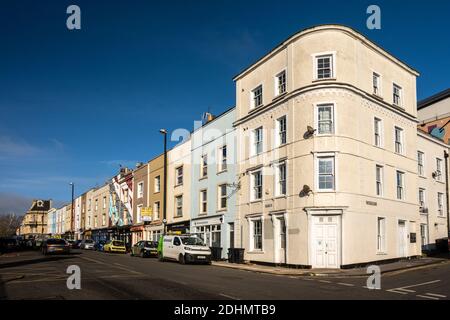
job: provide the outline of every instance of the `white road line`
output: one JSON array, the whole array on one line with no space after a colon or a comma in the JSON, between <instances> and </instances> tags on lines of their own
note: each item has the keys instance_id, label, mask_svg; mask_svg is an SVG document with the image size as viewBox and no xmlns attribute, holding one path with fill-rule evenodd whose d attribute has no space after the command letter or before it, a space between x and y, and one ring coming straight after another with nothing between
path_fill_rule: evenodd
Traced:
<instances>
[{"instance_id":1,"label":"white road line","mask_svg":"<svg viewBox=\"0 0 450 320\"><path fill-rule=\"evenodd\" d=\"M422 295L416 295L416 297L424 298L434 300L439 300L439 298L433 297Z\"/></svg>"},{"instance_id":2,"label":"white road line","mask_svg":"<svg viewBox=\"0 0 450 320\"><path fill-rule=\"evenodd\" d=\"M433 280L435 281L431 281L423 283L407 286L400 287L396 288L392 288L391 290L401 290L408 291L403 289L415 287L422 286L435 283L442 281L440 280Z\"/></svg>"},{"instance_id":3,"label":"white road line","mask_svg":"<svg viewBox=\"0 0 450 320\"><path fill-rule=\"evenodd\" d=\"M413 293L417 291L401 288L395 288L397 289L392 289L396 291L401 291L409 293Z\"/></svg>"},{"instance_id":4,"label":"white road line","mask_svg":"<svg viewBox=\"0 0 450 320\"><path fill-rule=\"evenodd\" d=\"M239 298L233 297L232 296L221 293L218 295L234 300L241 300Z\"/></svg>"},{"instance_id":5,"label":"white road line","mask_svg":"<svg viewBox=\"0 0 450 320\"><path fill-rule=\"evenodd\" d=\"M331 281L325 280L319 280L319 282L326 283L331 283Z\"/></svg>"},{"instance_id":6,"label":"white road line","mask_svg":"<svg viewBox=\"0 0 450 320\"><path fill-rule=\"evenodd\" d=\"M441 298L446 298L447 296L439 294L430 293L426 293L426 295L433 296Z\"/></svg>"},{"instance_id":7,"label":"white road line","mask_svg":"<svg viewBox=\"0 0 450 320\"><path fill-rule=\"evenodd\" d=\"M108 264L101 261L94 259L86 257L78 257L81 259L93 262L100 264L105 264L103 265Z\"/></svg>"},{"instance_id":8,"label":"white road line","mask_svg":"<svg viewBox=\"0 0 450 320\"><path fill-rule=\"evenodd\" d=\"M400 291L396 291L392 289L388 290L385 291L389 292L399 294L405 295L408 294L408 293Z\"/></svg>"},{"instance_id":9,"label":"white road line","mask_svg":"<svg viewBox=\"0 0 450 320\"><path fill-rule=\"evenodd\" d=\"M354 285L353 284L345 283L337 283L340 285L344 286L353 287Z\"/></svg>"}]
</instances>

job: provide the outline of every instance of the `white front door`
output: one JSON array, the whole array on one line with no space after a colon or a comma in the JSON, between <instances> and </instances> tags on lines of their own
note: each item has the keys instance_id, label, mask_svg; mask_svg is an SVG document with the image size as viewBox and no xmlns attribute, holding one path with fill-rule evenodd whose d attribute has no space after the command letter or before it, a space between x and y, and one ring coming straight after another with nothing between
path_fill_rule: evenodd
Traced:
<instances>
[{"instance_id":1,"label":"white front door","mask_svg":"<svg viewBox=\"0 0 450 320\"><path fill-rule=\"evenodd\" d=\"M274 242L275 248L275 262L278 263L286 263L286 228L285 221L284 217L275 217L274 222L274 226L275 230L274 235L275 244Z\"/></svg>"},{"instance_id":2,"label":"white front door","mask_svg":"<svg viewBox=\"0 0 450 320\"><path fill-rule=\"evenodd\" d=\"M339 233L338 222L339 216L313 216L312 235L312 268L339 268Z\"/></svg>"},{"instance_id":3,"label":"white front door","mask_svg":"<svg viewBox=\"0 0 450 320\"><path fill-rule=\"evenodd\" d=\"M407 255L407 237L406 222L403 220L399 220L398 223L398 253L399 257L406 257Z\"/></svg>"}]
</instances>

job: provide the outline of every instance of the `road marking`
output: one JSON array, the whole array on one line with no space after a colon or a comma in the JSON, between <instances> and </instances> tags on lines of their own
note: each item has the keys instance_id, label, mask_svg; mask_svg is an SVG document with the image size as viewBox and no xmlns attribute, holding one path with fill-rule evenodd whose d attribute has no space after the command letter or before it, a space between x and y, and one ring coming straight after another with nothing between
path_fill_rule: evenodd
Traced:
<instances>
[{"instance_id":1,"label":"road marking","mask_svg":"<svg viewBox=\"0 0 450 320\"><path fill-rule=\"evenodd\" d=\"M391 289L389 290L385 290L388 292L399 294L405 295L409 293L398 291L396 291Z\"/></svg>"},{"instance_id":2,"label":"road marking","mask_svg":"<svg viewBox=\"0 0 450 320\"><path fill-rule=\"evenodd\" d=\"M424 298L434 300L439 300L439 298L433 297L422 295L416 295L416 297Z\"/></svg>"},{"instance_id":3,"label":"road marking","mask_svg":"<svg viewBox=\"0 0 450 320\"><path fill-rule=\"evenodd\" d=\"M143 273L128 269L130 268L128 267L117 263L113 263L113 266L114 264L116 268L132 273L140 275L144 275Z\"/></svg>"},{"instance_id":4,"label":"road marking","mask_svg":"<svg viewBox=\"0 0 450 320\"><path fill-rule=\"evenodd\" d=\"M405 290L403 289L409 288L421 286L435 283L442 281L440 280L433 280L435 281L431 281L423 283L407 286L400 287L391 289L392 290L402 290L407 291L409 290Z\"/></svg>"},{"instance_id":5,"label":"road marking","mask_svg":"<svg viewBox=\"0 0 450 320\"><path fill-rule=\"evenodd\" d=\"M325 280L319 280L319 282L326 283L331 283L331 281Z\"/></svg>"},{"instance_id":6,"label":"road marking","mask_svg":"<svg viewBox=\"0 0 450 320\"><path fill-rule=\"evenodd\" d=\"M93 262L100 264L106 265L107 263L94 259L86 257L80 257L80 259L82 259Z\"/></svg>"},{"instance_id":7,"label":"road marking","mask_svg":"<svg viewBox=\"0 0 450 320\"><path fill-rule=\"evenodd\" d=\"M353 287L354 285L353 284L345 283L337 283L340 285L344 286Z\"/></svg>"},{"instance_id":8,"label":"road marking","mask_svg":"<svg viewBox=\"0 0 450 320\"><path fill-rule=\"evenodd\" d=\"M426 295L433 296L441 298L446 298L447 296L439 294L430 293L426 293Z\"/></svg>"},{"instance_id":9,"label":"road marking","mask_svg":"<svg viewBox=\"0 0 450 320\"><path fill-rule=\"evenodd\" d=\"M232 296L221 293L218 295L234 300L241 300L239 298L233 297Z\"/></svg>"}]
</instances>

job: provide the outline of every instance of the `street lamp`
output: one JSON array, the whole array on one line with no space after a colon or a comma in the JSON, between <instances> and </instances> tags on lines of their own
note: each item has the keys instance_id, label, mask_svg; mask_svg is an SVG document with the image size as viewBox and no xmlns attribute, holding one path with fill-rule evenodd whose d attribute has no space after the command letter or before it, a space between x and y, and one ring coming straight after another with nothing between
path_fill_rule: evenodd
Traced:
<instances>
[{"instance_id":1,"label":"street lamp","mask_svg":"<svg viewBox=\"0 0 450 320\"><path fill-rule=\"evenodd\" d=\"M74 229L74 184L75 183L71 182L69 184L71 187L71 230L70 232L72 233Z\"/></svg>"},{"instance_id":2,"label":"street lamp","mask_svg":"<svg viewBox=\"0 0 450 320\"><path fill-rule=\"evenodd\" d=\"M159 131L164 137L164 177L163 198L163 235L167 234L166 233L166 227L167 199L167 130L165 129L160 129Z\"/></svg>"}]
</instances>

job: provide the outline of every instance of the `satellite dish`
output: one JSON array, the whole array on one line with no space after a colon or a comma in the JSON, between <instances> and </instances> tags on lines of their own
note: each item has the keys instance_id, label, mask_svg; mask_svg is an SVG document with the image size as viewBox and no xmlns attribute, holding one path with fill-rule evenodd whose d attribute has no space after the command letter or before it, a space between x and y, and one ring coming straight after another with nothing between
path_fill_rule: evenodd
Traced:
<instances>
[{"instance_id":1,"label":"satellite dish","mask_svg":"<svg viewBox=\"0 0 450 320\"><path fill-rule=\"evenodd\" d=\"M312 128L314 127L308 126L307 125L307 130L308 134L313 135L315 133L316 129Z\"/></svg>"}]
</instances>

